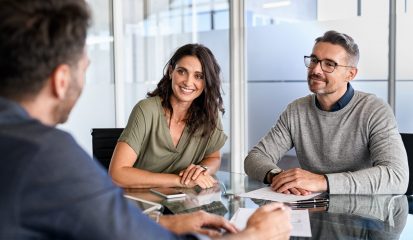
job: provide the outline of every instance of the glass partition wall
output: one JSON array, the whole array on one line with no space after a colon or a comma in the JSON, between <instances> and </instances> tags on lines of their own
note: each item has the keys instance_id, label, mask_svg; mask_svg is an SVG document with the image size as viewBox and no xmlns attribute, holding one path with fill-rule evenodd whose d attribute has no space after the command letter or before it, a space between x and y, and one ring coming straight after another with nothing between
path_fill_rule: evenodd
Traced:
<instances>
[{"instance_id":1,"label":"glass partition wall","mask_svg":"<svg viewBox=\"0 0 413 240\"><path fill-rule=\"evenodd\" d=\"M92 13L93 19L91 29L89 29L86 48L90 59L90 64L86 74L86 78L84 88L81 96L74 108L67 122L59 127L73 134L76 139L85 150L90 154L92 154L91 128L108 128L115 127L115 112L114 69L113 46L114 39L112 27L112 1L108 0L88 0Z\"/></svg>"},{"instance_id":2,"label":"glass partition wall","mask_svg":"<svg viewBox=\"0 0 413 240\"><path fill-rule=\"evenodd\" d=\"M124 84L122 100L124 102L122 122L118 123L118 126L125 126L128 117L135 104L140 100L145 98L148 91L152 91L162 77L165 65L177 48L188 43L200 43L211 49L222 69L224 107L226 111L223 117L224 130L229 137L230 104L229 77L229 4L227 0L144 0L140 1L132 0L123 0L122 5L122 39L123 57L122 61L124 74ZM221 151L223 156L221 170L230 170L230 138Z\"/></svg>"},{"instance_id":3,"label":"glass partition wall","mask_svg":"<svg viewBox=\"0 0 413 240\"><path fill-rule=\"evenodd\" d=\"M224 100L226 112L223 118L224 130L230 136L231 97L230 82L230 33L230 10L232 2L225 0L88 0L91 6L94 20L88 36L87 47L91 62L86 78L85 88L67 123L60 127L72 133L80 144L91 154L91 140L90 129L100 127L124 127L131 110L138 101L146 97L146 93L154 88L160 79L165 64L175 50L183 44L195 42L205 44L214 52L222 69ZM244 12L245 26L245 35L239 35L246 43L245 56L247 60L239 65L247 71L247 105L245 110L247 116L247 144L249 148L256 144L275 122L288 103L299 97L309 94L306 81L306 71L302 57L310 53L315 39L326 31L332 29L350 34L359 45L361 54L358 77L352 82L355 89L373 93L387 101L388 96L389 54L389 3L396 0L357 0L353 1L337 0L245 0L238 13ZM412 51L413 33L411 29L413 21L413 0L403 0L396 3L396 95L395 113L401 132L413 132L413 113L410 107L410 102L413 90L413 72L409 61ZM230 170L234 168L230 163L230 147L231 139L224 145L222 170Z\"/></svg>"},{"instance_id":4,"label":"glass partition wall","mask_svg":"<svg viewBox=\"0 0 413 240\"><path fill-rule=\"evenodd\" d=\"M352 84L355 89L373 93L387 101L388 54L388 24L389 6L386 0L372 1L313 0L303 1L299 0L267 1L248 0L245 12L247 19L246 28L247 48L248 88L249 144L250 148L255 145L266 132L271 128L287 105L296 98L302 97L311 93L308 89L306 77L306 68L303 62L303 56L311 53L315 38L321 36L325 31L332 30L346 33L354 38L360 49L359 73ZM291 151L289 155L295 155L295 151Z\"/></svg>"},{"instance_id":5,"label":"glass partition wall","mask_svg":"<svg viewBox=\"0 0 413 240\"><path fill-rule=\"evenodd\" d=\"M405 133L413 133L413 112L411 103L413 99L413 66L411 60L413 56L413 12L413 1L411 0L397 2L397 7L396 42L396 101L396 107L395 112L399 127L400 132Z\"/></svg>"}]
</instances>

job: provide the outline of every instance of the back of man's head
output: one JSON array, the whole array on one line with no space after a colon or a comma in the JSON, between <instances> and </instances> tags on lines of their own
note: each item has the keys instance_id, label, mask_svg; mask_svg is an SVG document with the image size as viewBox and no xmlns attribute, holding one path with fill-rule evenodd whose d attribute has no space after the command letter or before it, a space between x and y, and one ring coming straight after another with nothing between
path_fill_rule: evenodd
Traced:
<instances>
[{"instance_id":1,"label":"back of man's head","mask_svg":"<svg viewBox=\"0 0 413 240\"><path fill-rule=\"evenodd\" d=\"M88 7L84 0L0 0L0 96L15 100L20 100L29 99L36 96L56 67L62 64L68 64L74 66L82 56L84 49L87 32L90 20L90 15Z\"/></svg>"}]
</instances>

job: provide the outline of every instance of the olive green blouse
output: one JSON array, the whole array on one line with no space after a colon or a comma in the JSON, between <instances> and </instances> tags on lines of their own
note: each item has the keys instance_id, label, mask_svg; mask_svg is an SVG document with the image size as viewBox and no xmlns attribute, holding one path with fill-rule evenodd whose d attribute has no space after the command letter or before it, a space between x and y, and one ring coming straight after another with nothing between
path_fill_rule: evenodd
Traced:
<instances>
[{"instance_id":1,"label":"olive green blouse","mask_svg":"<svg viewBox=\"0 0 413 240\"><path fill-rule=\"evenodd\" d=\"M118 141L125 142L139 155L133 167L146 170L153 172L168 173L178 173L192 163L197 164L201 162L204 157L222 148L227 138L222 129L222 124L220 118L217 127L209 137L201 137L196 131L191 137L186 126L176 147L173 144L172 140L162 106L160 97L156 96L142 100L136 104L129 118L128 123Z\"/></svg>"}]
</instances>

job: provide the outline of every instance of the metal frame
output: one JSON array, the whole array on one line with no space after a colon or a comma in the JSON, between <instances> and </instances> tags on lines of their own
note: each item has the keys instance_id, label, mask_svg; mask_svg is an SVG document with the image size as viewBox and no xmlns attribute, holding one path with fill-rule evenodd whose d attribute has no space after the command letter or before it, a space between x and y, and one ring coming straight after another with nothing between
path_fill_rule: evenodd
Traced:
<instances>
[{"instance_id":1,"label":"metal frame","mask_svg":"<svg viewBox=\"0 0 413 240\"><path fill-rule=\"evenodd\" d=\"M244 12L245 8L244 1L230 1L230 83L231 105L231 129L230 133L231 147L231 172L244 173L244 159L246 155L247 124L246 105L247 101L246 88L245 45L245 27Z\"/></svg>"}]
</instances>

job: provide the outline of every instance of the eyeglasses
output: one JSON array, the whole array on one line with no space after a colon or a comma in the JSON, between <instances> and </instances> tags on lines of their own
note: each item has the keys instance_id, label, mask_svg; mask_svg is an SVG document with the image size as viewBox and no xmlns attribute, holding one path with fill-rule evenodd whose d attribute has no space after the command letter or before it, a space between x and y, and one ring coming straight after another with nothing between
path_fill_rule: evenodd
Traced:
<instances>
[{"instance_id":1,"label":"eyeglasses","mask_svg":"<svg viewBox=\"0 0 413 240\"><path fill-rule=\"evenodd\" d=\"M320 60L317 57L313 56L304 56L304 62L306 67L312 69L316 67L319 62L322 70L323 71L327 73L331 73L335 70L337 66L342 67L346 67L353 68L353 66L340 65L335 62L331 60L326 59Z\"/></svg>"}]
</instances>

